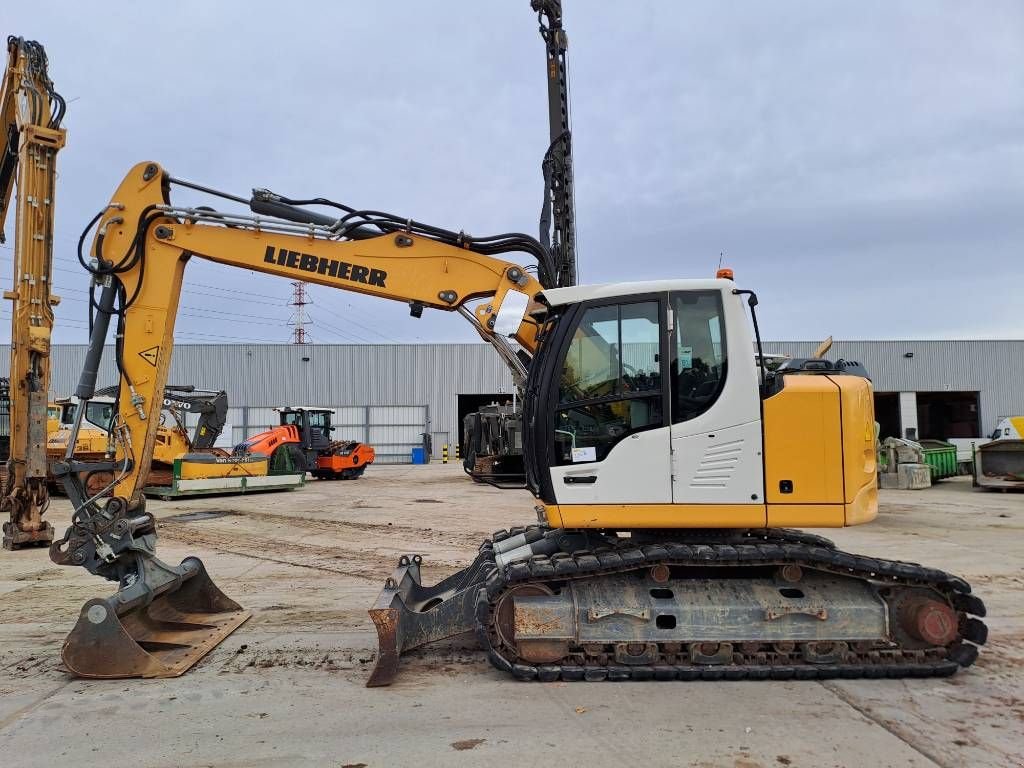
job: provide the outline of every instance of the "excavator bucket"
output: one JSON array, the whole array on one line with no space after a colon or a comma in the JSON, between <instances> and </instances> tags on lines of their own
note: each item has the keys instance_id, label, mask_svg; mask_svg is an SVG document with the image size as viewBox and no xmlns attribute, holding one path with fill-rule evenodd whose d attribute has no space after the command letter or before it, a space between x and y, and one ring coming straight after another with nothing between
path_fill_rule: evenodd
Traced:
<instances>
[{"instance_id":1,"label":"excavator bucket","mask_svg":"<svg viewBox=\"0 0 1024 768\"><path fill-rule=\"evenodd\" d=\"M388 579L374 606L368 611L378 633L378 658L365 686L375 687L390 685L397 673L400 655L404 652L431 642L473 631L475 627L475 601L486 576L484 559L480 557L469 567L450 576L431 588L421 585L420 567L423 559L420 555L402 555L396 569Z\"/></svg>"},{"instance_id":2,"label":"excavator bucket","mask_svg":"<svg viewBox=\"0 0 1024 768\"><path fill-rule=\"evenodd\" d=\"M217 588L198 559L189 557L175 570L182 578L169 582L170 586L154 597L152 591L139 597L130 586L109 597L90 600L83 607L77 624L65 640L62 650L62 660L72 674L85 678L174 677L182 675L250 617L252 612L243 609Z\"/></svg>"}]
</instances>

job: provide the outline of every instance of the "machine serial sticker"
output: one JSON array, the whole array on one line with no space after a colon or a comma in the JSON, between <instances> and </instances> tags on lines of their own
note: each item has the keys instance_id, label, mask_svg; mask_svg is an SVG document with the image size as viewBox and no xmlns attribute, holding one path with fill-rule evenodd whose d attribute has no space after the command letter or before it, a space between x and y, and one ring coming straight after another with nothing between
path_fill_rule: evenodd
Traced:
<instances>
[{"instance_id":1,"label":"machine serial sticker","mask_svg":"<svg viewBox=\"0 0 1024 768\"><path fill-rule=\"evenodd\" d=\"M587 462L596 461L596 447L584 447L580 448L572 448L572 462Z\"/></svg>"},{"instance_id":2,"label":"machine serial sticker","mask_svg":"<svg viewBox=\"0 0 1024 768\"><path fill-rule=\"evenodd\" d=\"M680 369L692 369L693 365L692 362L693 350L692 346L684 346L679 348L679 363Z\"/></svg>"}]
</instances>

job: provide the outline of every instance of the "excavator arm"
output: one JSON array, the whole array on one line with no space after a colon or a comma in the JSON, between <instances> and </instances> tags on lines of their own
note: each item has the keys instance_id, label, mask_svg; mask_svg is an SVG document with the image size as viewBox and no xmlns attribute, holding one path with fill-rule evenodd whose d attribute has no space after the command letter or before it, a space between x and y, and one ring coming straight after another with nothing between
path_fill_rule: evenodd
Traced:
<instances>
[{"instance_id":1,"label":"excavator arm","mask_svg":"<svg viewBox=\"0 0 1024 768\"><path fill-rule=\"evenodd\" d=\"M186 264L193 258L406 303L415 317L427 308L459 313L500 352L518 378L526 374L520 353L530 354L537 345L537 326L527 311L543 287L526 269L495 255L519 250L542 261L547 253L535 239L517 233L479 238L372 211L358 211L326 200L294 201L259 190L248 200L173 178L156 163L142 162L130 170L107 207L92 221L98 225L90 260L79 258L93 276L96 311L83 372L75 393L80 404L65 460L52 467L74 506L71 528L49 550L57 564L78 565L121 585L115 596L88 602L64 647L63 659L70 669L87 677L180 675L250 615L220 592L194 557L174 567L156 558L156 526L143 497L165 397L178 305ZM72 451L86 402L93 396L110 323L116 323L115 360L120 379L113 435L117 448L113 463L77 462ZM246 204L250 210L242 213L173 206L169 193L178 184ZM89 495L79 478L96 471L112 471L114 479L106 490ZM344 213L335 218L308 209L306 204L333 205ZM505 335L514 337L521 349L512 347Z\"/></svg>"},{"instance_id":2,"label":"excavator arm","mask_svg":"<svg viewBox=\"0 0 1024 768\"><path fill-rule=\"evenodd\" d=\"M200 451L212 448L227 423L228 399L225 391L198 390L193 386L166 386L164 396L164 406L199 415L198 421L190 439L191 449Z\"/></svg>"},{"instance_id":3,"label":"excavator arm","mask_svg":"<svg viewBox=\"0 0 1024 768\"><path fill-rule=\"evenodd\" d=\"M64 113L64 102L49 79L45 50L39 43L9 36L7 43L8 60L0 90L0 243L6 242L2 227L13 204L15 214L12 288L2 296L12 302L10 380L11 392L10 449L0 501L0 514L8 519L3 524L3 547L9 549L50 543L53 538L53 529L42 517L48 507L46 444L46 416L50 375L50 339L54 320L53 309L59 302L51 286L56 155L65 143L65 132L60 126Z\"/></svg>"}]
</instances>

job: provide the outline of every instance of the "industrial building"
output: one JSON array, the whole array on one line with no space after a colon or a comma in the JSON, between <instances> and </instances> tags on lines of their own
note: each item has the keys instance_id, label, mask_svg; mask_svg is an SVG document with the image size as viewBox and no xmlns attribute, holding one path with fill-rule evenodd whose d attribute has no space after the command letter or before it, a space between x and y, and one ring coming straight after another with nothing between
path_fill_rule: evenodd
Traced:
<instances>
[{"instance_id":1,"label":"industrial building","mask_svg":"<svg viewBox=\"0 0 1024 768\"><path fill-rule=\"evenodd\" d=\"M229 431L225 431L223 444L233 444L277 422L273 407L287 405L316 405L336 408L337 436L368 442L376 447L380 462L408 462L412 447L422 445L423 432L431 435L435 457L440 455L442 445L457 443L462 416L483 404L514 399L511 375L488 344L471 343L404 345L202 345L182 344L175 346L169 382L225 389L230 396ZM828 356L861 362L872 377L881 436L968 440L988 435L1003 416L1024 414L1024 341L886 341L836 341ZM52 395L65 396L72 394L85 354L85 345L56 345L53 352ZM765 342L765 353L810 357L818 342ZM113 354L107 354L99 384L114 384ZM0 359L6 367L7 348L0 349Z\"/></svg>"}]
</instances>

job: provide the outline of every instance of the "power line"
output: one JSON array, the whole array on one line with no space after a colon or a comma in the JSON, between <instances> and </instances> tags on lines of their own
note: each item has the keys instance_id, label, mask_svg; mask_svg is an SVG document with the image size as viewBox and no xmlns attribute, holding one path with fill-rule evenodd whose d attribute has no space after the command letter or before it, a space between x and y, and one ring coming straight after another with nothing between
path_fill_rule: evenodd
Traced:
<instances>
[{"instance_id":1,"label":"power line","mask_svg":"<svg viewBox=\"0 0 1024 768\"><path fill-rule=\"evenodd\" d=\"M184 295L212 297L222 301L246 301L246 299L218 295L195 290L197 287L233 294L268 300L276 303L281 301L281 297L238 289L225 288L220 286L197 282L183 284L181 291ZM347 312L343 312L346 316L344 321L378 337L385 342L398 344L403 342L349 317ZM253 319L268 320L268 316L251 315L194 307L182 307L180 308L204 311L213 311ZM87 277L88 273L81 268L73 269L54 265L51 270L74 275L78 277ZM375 343L365 337L353 332L344 332L334 328L335 332L365 343ZM67 286L60 288L54 286L52 290L65 292L76 291L87 294L87 289ZM56 253L53 260L60 260L66 263L77 263L77 261L61 259ZM0 245L0 249L14 251L12 246ZM350 302L345 302L349 310L356 311ZM12 259L14 258L0 255L0 259ZM68 300L76 301L69 296Z\"/></svg>"},{"instance_id":2,"label":"power line","mask_svg":"<svg viewBox=\"0 0 1024 768\"><path fill-rule=\"evenodd\" d=\"M366 326L351 318L346 316L345 319L345 323L350 323L376 335L387 342L396 343L402 343L392 337L387 336L370 327ZM355 311L355 309L351 303L346 302L346 304L350 310Z\"/></svg>"},{"instance_id":3,"label":"power line","mask_svg":"<svg viewBox=\"0 0 1024 768\"><path fill-rule=\"evenodd\" d=\"M279 300L281 297L235 289L231 289L209 284L196 282L183 285L182 292L192 292L193 287L205 288L230 293L251 296L257 298L273 300ZM81 268L73 269L57 266L52 266L53 271L62 272L75 275L81 277L87 277L88 273ZM12 246L0 245L0 249L13 251ZM14 257L0 256L0 258L7 259L11 259ZM76 262L66 261L65 263L78 263ZM240 299L228 299L231 300L242 300Z\"/></svg>"},{"instance_id":4,"label":"power line","mask_svg":"<svg viewBox=\"0 0 1024 768\"><path fill-rule=\"evenodd\" d=\"M345 331L331 324L326 322L319 318L312 318L316 324L325 328L340 336L343 340L347 339L357 343L374 343L364 337L350 331Z\"/></svg>"}]
</instances>

